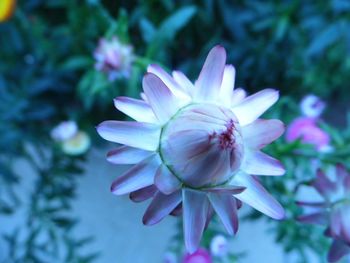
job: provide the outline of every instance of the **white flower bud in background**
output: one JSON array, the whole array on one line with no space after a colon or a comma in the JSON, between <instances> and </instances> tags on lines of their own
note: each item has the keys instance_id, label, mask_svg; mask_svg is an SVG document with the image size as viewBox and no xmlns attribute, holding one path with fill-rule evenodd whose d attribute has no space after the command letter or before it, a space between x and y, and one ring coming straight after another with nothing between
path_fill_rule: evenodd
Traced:
<instances>
[{"instance_id":1,"label":"white flower bud in background","mask_svg":"<svg viewBox=\"0 0 350 263\"><path fill-rule=\"evenodd\" d=\"M61 142L70 139L74 137L78 131L78 127L75 121L65 121L63 122L62 122L58 125L52 129L51 134L52 139L53 139L56 141Z\"/></svg>"},{"instance_id":2,"label":"white flower bud in background","mask_svg":"<svg viewBox=\"0 0 350 263\"><path fill-rule=\"evenodd\" d=\"M314 118L318 118L323 112L326 106L325 102L323 101L318 97L312 94L305 96L302 100L300 104L300 107L303 114L304 115L308 117Z\"/></svg>"},{"instance_id":3,"label":"white flower bud in background","mask_svg":"<svg viewBox=\"0 0 350 263\"><path fill-rule=\"evenodd\" d=\"M228 242L226 238L222 235L216 235L211 241L210 246L210 250L212 255L217 257L221 257L225 256L228 252Z\"/></svg>"}]
</instances>

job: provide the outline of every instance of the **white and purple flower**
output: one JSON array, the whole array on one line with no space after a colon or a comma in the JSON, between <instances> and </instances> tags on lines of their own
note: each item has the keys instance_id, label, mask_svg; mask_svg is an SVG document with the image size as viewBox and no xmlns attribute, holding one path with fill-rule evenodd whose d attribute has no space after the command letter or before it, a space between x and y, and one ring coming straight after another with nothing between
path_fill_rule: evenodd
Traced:
<instances>
[{"instance_id":1,"label":"white and purple flower","mask_svg":"<svg viewBox=\"0 0 350 263\"><path fill-rule=\"evenodd\" d=\"M208 251L202 248L199 248L197 251L191 254L186 254L182 262L183 263L211 263L213 262L210 254Z\"/></svg>"},{"instance_id":2,"label":"white and purple flower","mask_svg":"<svg viewBox=\"0 0 350 263\"><path fill-rule=\"evenodd\" d=\"M333 179L322 171L318 170L316 179L311 184L323 199L323 201L298 201L297 204L312 211L305 215L299 217L299 221L304 223L319 224L328 226L325 232L325 235L332 238L333 240L328 256L328 262L335 262L339 260L344 256L350 253L350 174L348 173L343 165L338 164L336 167L335 175Z\"/></svg>"},{"instance_id":3,"label":"white and purple flower","mask_svg":"<svg viewBox=\"0 0 350 263\"><path fill-rule=\"evenodd\" d=\"M99 44L94 53L94 57L96 61L95 68L98 70L106 73L108 77L109 81L113 81L119 78L123 77L128 78L131 73L131 66L134 59L133 50L132 46L125 44L121 43L117 37L114 37L110 40L103 38L99 42Z\"/></svg>"},{"instance_id":4,"label":"white and purple flower","mask_svg":"<svg viewBox=\"0 0 350 263\"><path fill-rule=\"evenodd\" d=\"M283 219L285 210L265 189L254 175L268 175L279 176L284 174L285 170L279 161L262 152L261 149L281 136L285 128L281 121L258 119L261 115L277 101L279 96L278 91L271 89L266 89L247 97L242 89L234 89L235 70L232 65L226 65L226 51L222 46L216 46L209 53L198 79L193 84L182 72L173 71L171 76L157 65L150 65L143 79L143 101L122 96L115 99L115 107L136 121L106 121L97 126L97 131L104 139L124 145L108 153L108 161L117 164L134 164L132 168L113 182L111 190L115 195L130 194L130 198L135 201L141 201L153 198L143 218L144 225L153 225L169 214L183 214L183 224L186 249L191 253L197 250L204 230L215 211L218 215L229 234L235 234L238 228L237 205L241 200L274 219Z\"/></svg>"}]
</instances>

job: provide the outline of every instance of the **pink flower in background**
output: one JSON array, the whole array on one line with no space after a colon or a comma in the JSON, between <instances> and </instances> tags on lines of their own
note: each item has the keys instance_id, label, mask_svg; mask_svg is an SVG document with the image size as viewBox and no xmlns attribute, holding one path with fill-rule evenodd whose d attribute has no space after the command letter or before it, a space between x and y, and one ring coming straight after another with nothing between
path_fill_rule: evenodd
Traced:
<instances>
[{"instance_id":1,"label":"pink flower in background","mask_svg":"<svg viewBox=\"0 0 350 263\"><path fill-rule=\"evenodd\" d=\"M310 144L314 145L319 151L327 150L329 146L330 142L330 138L328 134L320 128L318 127L315 119L306 117L301 117L294 120L288 127L286 134L286 138L288 142L292 142L300 138L303 143Z\"/></svg>"},{"instance_id":2,"label":"pink flower in background","mask_svg":"<svg viewBox=\"0 0 350 263\"><path fill-rule=\"evenodd\" d=\"M213 262L211 256L208 251L202 248L199 248L197 251L192 254L187 254L184 258L182 263L211 263Z\"/></svg>"},{"instance_id":3,"label":"pink flower in background","mask_svg":"<svg viewBox=\"0 0 350 263\"><path fill-rule=\"evenodd\" d=\"M95 61L96 59L95 67L97 70L105 72L108 76L109 80L112 81L120 77L124 77L129 78L131 71L131 66L134 59L133 51L132 46L121 43L117 37L114 37L110 40L103 38L99 42L99 44L94 53Z\"/></svg>"},{"instance_id":4,"label":"pink flower in background","mask_svg":"<svg viewBox=\"0 0 350 263\"><path fill-rule=\"evenodd\" d=\"M130 194L130 198L135 201L141 201L153 198L143 218L144 225L152 225L157 223L169 214L182 214L185 244L188 251L192 253L197 250L202 234L215 211L218 215L229 234L235 234L238 228L237 199L246 203L273 218L281 220L284 216L284 209L265 189L253 175L270 175L279 176L284 174L285 170L279 161L262 152L261 149L281 136L285 128L281 121L258 119L261 115L277 101L279 96L278 91L269 88L247 97L242 89L234 89L235 70L232 65L226 65L226 51L222 46L216 46L210 51L199 76L194 85L182 72L173 71L171 76L157 65L151 65L143 79L143 101L122 96L115 99L115 106L136 121L106 121L97 126L97 131L104 139L124 145L108 153L108 161L117 164L135 164L132 168L113 182L111 190L115 195Z\"/></svg>"},{"instance_id":5,"label":"pink flower in background","mask_svg":"<svg viewBox=\"0 0 350 263\"><path fill-rule=\"evenodd\" d=\"M320 202L300 201L296 203L301 206L312 209L312 212L299 217L299 221L304 223L319 224L328 226L325 232L327 236L332 238L333 240L328 256L328 260L331 262L335 262L339 260L344 256L350 253L350 174L348 173L343 165L337 165L335 173L332 177L327 175L323 171L318 170L316 179L311 184L317 191L320 194L324 201Z\"/></svg>"},{"instance_id":6,"label":"pink flower in background","mask_svg":"<svg viewBox=\"0 0 350 263\"><path fill-rule=\"evenodd\" d=\"M309 94L303 98L300 104L300 107L303 115L307 117L314 118L318 118L323 112L326 106L325 102L323 101L318 97L312 94Z\"/></svg>"},{"instance_id":7,"label":"pink flower in background","mask_svg":"<svg viewBox=\"0 0 350 263\"><path fill-rule=\"evenodd\" d=\"M228 240L222 235L216 235L216 237L215 235L211 241L210 246L210 248L211 254L217 257L222 257L228 254Z\"/></svg>"},{"instance_id":8,"label":"pink flower in background","mask_svg":"<svg viewBox=\"0 0 350 263\"><path fill-rule=\"evenodd\" d=\"M331 148L330 143L330 138L329 134L320 128L317 123L318 119L324 110L325 108L325 103L316 96L314 95L306 95L302 100L300 104L300 108L302 113L305 117L301 117L297 118L289 124L286 134L286 141L291 142L300 139L303 143L307 144L311 144L315 146L318 151L328 152Z\"/></svg>"}]
</instances>

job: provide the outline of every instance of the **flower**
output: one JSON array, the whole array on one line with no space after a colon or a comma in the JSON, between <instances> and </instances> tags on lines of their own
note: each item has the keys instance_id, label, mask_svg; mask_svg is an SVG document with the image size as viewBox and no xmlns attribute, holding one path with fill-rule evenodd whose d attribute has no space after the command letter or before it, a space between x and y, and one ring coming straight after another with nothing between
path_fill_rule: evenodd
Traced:
<instances>
[{"instance_id":1,"label":"flower","mask_svg":"<svg viewBox=\"0 0 350 263\"><path fill-rule=\"evenodd\" d=\"M335 262L339 260L345 255L350 253L350 174L348 173L343 165L338 164L336 167L336 172L333 180L322 171L318 169L316 180L315 178L311 184L317 191L324 200L320 202L300 201L297 202L298 205L314 210L312 212L299 217L299 222L307 223L327 225L327 228L325 232L326 236L331 237L333 240L328 256L328 262Z\"/></svg>"},{"instance_id":2,"label":"flower","mask_svg":"<svg viewBox=\"0 0 350 263\"><path fill-rule=\"evenodd\" d=\"M215 210L229 234L235 234L238 228L237 207L237 199L246 203L273 218L281 220L284 216L284 209L262 186L254 175L282 175L286 172L279 161L263 153L261 149L279 137L284 131L284 124L278 120L264 120L258 118L279 99L278 90L266 89L245 98L245 93L240 89L233 90L235 71L233 65L226 65L226 51L222 46L216 46L209 53L198 79L194 84L181 72L175 71L170 75L157 65L150 65L143 79L144 100L121 97L115 98L115 107L131 117L136 121L106 121L97 126L97 131L104 139L124 145L108 153L107 160L116 164L135 164L132 168L112 183L111 190L114 194L120 195L130 193L130 198L135 201L141 201L153 198L143 217L144 224L149 225L155 224L169 214L178 214L182 210L185 246L191 254L198 248L202 234Z\"/></svg>"},{"instance_id":3,"label":"flower","mask_svg":"<svg viewBox=\"0 0 350 263\"><path fill-rule=\"evenodd\" d=\"M15 9L16 3L16 1L14 0L1 0L0 3L0 22L3 22L9 19L12 15Z\"/></svg>"},{"instance_id":4,"label":"flower","mask_svg":"<svg viewBox=\"0 0 350 263\"><path fill-rule=\"evenodd\" d=\"M226 238L222 235L216 235L216 237L215 235L211 241L210 246L210 248L211 254L218 257L222 257L226 255L228 251L228 242Z\"/></svg>"},{"instance_id":5,"label":"flower","mask_svg":"<svg viewBox=\"0 0 350 263\"><path fill-rule=\"evenodd\" d=\"M51 132L51 136L55 141L59 143L63 152L69 155L79 155L85 153L90 147L91 141L89 136L86 132L78 130L78 126L76 122L72 121L63 121L58 125L54 128L53 128Z\"/></svg>"},{"instance_id":6,"label":"flower","mask_svg":"<svg viewBox=\"0 0 350 263\"><path fill-rule=\"evenodd\" d=\"M212 259L210 255L207 250L203 249L204 248L199 248L197 251L192 254L186 254L186 255L183 260L183 263L212 263Z\"/></svg>"},{"instance_id":7,"label":"flower","mask_svg":"<svg viewBox=\"0 0 350 263\"><path fill-rule=\"evenodd\" d=\"M51 137L55 140L59 142L61 142L70 139L74 137L78 131L78 127L75 121L64 121L57 125L51 132Z\"/></svg>"},{"instance_id":8,"label":"flower","mask_svg":"<svg viewBox=\"0 0 350 263\"><path fill-rule=\"evenodd\" d=\"M89 135L86 132L82 131L78 131L75 136L67 140L62 143L62 151L65 153L69 155L80 155L84 153L90 148L91 142Z\"/></svg>"},{"instance_id":9,"label":"flower","mask_svg":"<svg viewBox=\"0 0 350 263\"><path fill-rule=\"evenodd\" d=\"M131 65L134 58L133 54L133 50L131 46L121 43L117 37L113 37L113 38L109 40L102 38L99 42L99 44L94 53L95 61L96 59L95 67L97 70L105 72L107 74L110 81L113 81L121 77L129 77L131 70Z\"/></svg>"},{"instance_id":10,"label":"flower","mask_svg":"<svg viewBox=\"0 0 350 263\"><path fill-rule=\"evenodd\" d=\"M310 144L314 145L319 151L326 151L329 149L330 139L329 135L327 133L317 126L317 123L315 119L307 117L301 117L294 120L288 127L286 134L286 141L291 142L301 138L302 143Z\"/></svg>"},{"instance_id":11,"label":"flower","mask_svg":"<svg viewBox=\"0 0 350 263\"><path fill-rule=\"evenodd\" d=\"M300 104L300 108L304 116L312 118L317 118L321 115L324 110L326 106L326 104L318 97L312 94L309 94L303 98Z\"/></svg>"}]
</instances>

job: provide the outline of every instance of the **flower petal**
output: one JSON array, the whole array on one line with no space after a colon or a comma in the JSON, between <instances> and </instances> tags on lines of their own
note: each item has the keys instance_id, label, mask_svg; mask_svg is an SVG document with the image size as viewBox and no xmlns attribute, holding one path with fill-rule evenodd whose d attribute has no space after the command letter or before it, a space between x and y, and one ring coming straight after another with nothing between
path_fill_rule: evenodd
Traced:
<instances>
[{"instance_id":1,"label":"flower petal","mask_svg":"<svg viewBox=\"0 0 350 263\"><path fill-rule=\"evenodd\" d=\"M172 74L174 79L183 90L188 94L192 94L194 90L194 86L192 82L187 78L185 74L184 74L180 71L173 71Z\"/></svg>"},{"instance_id":2,"label":"flower petal","mask_svg":"<svg viewBox=\"0 0 350 263\"><path fill-rule=\"evenodd\" d=\"M256 175L268 175L279 176L284 174L285 170L283 166L279 161L264 153L259 151L254 151L256 152L247 152L246 151L244 160L241 166L241 169L245 172L249 174Z\"/></svg>"},{"instance_id":3,"label":"flower petal","mask_svg":"<svg viewBox=\"0 0 350 263\"><path fill-rule=\"evenodd\" d=\"M184 91L184 89L182 85L181 85L176 81L163 69L158 65L154 64L152 64L148 66L147 71L148 73L152 73L162 80L161 81L171 90L171 91L178 99L189 100L190 100L190 98Z\"/></svg>"},{"instance_id":4,"label":"flower petal","mask_svg":"<svg viewBox=\"0 0 350 263\"><path fill-rule=\"evenodd\" d=\"M242 136L245 142L247 147L254 149L260 149L271 143L282 135L284 131L284 124L279 120L268 120L258 119L252 123L242 128Z\"/></svg>"},{"instance_id":5,"label":"flower petal","mask_svg":"<svg viewBox=\"0 0 350 263\"><path fill-rule=\"evenodd\" d=\"M247 174L241 173L237 173L232 182L236 185L240 185L247 188L243 192L234 196L238 199L248 204L263 213L275 219L283 219L285 215L285 212L283 208L266 190L255 178Z\"/></svg>"},{"instance_id":6,"label":"flower petal","mask_svg":"<svg viewBox=\"0 0 350 263\"><path fill-rule=\"evenodd\" d=\"M232 95L230 95L231 97L231 107L233 107L238 104L242 102L246 97L247 95L245 90L241 88L237 88L233 90Z\"/></svg>"},{"instance_id":7,"label":"flower petal","mask_svg":"<svg viewBox=\"0 0 350 263\"><path fill-rule=\"evenodd\" d=\"M132 192L148 186L152 185L154 181L154 177L160 163L159 156L153 156L134 166L121 176L112 183L111 190L115 195L120 195Z\"/></svg>"},{"instance_id":8,"label":"flower petal","mask_svg":"<svg viewBox=\"0 0 350 263\"><path fill-rule=\"evenodd\" d=\"M234 67L232 66L234 65L226 65L224 69L223 79L222 82L220 90L220 100L223 104L224 105L228 107L231 107L231 97L233 92L235 81L235 76L236 72Z\"/></svg>"},{"instance_id":9,"label":"flower petal","mask_svg":"<svg viewBox=\"0 0 350 263\"><path fill-rule=\"evenodd\" d=\"M233 195L238 194L244 191L245 189L244 187L238 186L225 185L223 186L219 186L208 188L203 188L200 190L211 193L224 194L229 194Z\"/></svg>"},{"instance_id":10,"label":"flower petal","mask_svg":"<svg viewBox=\"0 0 350 263\"><path fill-rule=\"evenodd\" d=\"M322 170L318 169L316 178L312 183L312 184L320 194L326 198L330 198L331 197L333 192L336 190L336 186L335 183L330 180L325 174Z\"/></svg>"},{"instance_id":11,"label":"flower petal","mask_svg":"<svg viewBox=\"0 0 350 263\"><path fill-rule=\"evenodd\" d=\"M199 76L195 84L195 99L199 101L211 101L214 99L216 99L219 94L221 85L222 82L226 59L226 52L224 48L220 46L215 46L209 53L204 64Z\"/></svg>"},{"instance_id":12,"label":"flower petal","mask_svg":"<svg viewBox=\"0 0 350 263\"><path fill-rule=\"evenodd\" d=\"M158 188L159 190L165 194L170 194L177 190L181 187L181 182L177 179L175 175L173 175L165 165L161 165L158 170L155 177L155 184Z\"/></svg>"},{"instance_id":13,"label":"flower petal","mask_svg":"<svg viewBox=\"0 0 350 263\"><path fill-rule=\"evenodd\" d=\"M334 240L329 251L328 256L328 261L331 262L336 262L340 260L341 258L349 253L350 253L350 246L346 245L346 243L338 240Z\"/></svg>"},{"instance_id":14,"label":"flower petal","mask_svg":"<svg viewBox=\"0 0 350 263\"><path fill-rule=\"evenodd\" d=\"M130 193L129 197L132 201L137 202L142 202L154 196L154 195L158 190L156 186L155 185L152 185L145 187Z\"/></svg>"},{"instance_id":15,"label":"flower petal","mask_svg":"<svg viewBox=\"0 0 350 263\"><path fill-rule=\"evenodd\" d=\"M154 197L151 203L147 209L143 217L143 223L146 225L153 225L157 223L163 219L164 217L168 215L180 204L181 200L181 191L177 191L169 195L166 195L160 192L157 192Z\"/></svg>"},{"instance_id":16,"label":"flower petal","mask_svg":"<svg viewBox=\"0 0 350 263\"><path fill-rule=\"evenodd\" d=\"M218 215L226 229L229 234L232 235L236 233L238 229L238 228L237 205L235 199L232 195L228 194L224 194L210 193L208 196L209 200L215 211Z\"/></svg>"},{"instance_id":17,"label":"flower petal","mask_svg":"<svg viewBox=\"0 0 350 263\"><path fill-rule=\"evenodd\" d=\"M112 163L117 164L136 164L150 156L155 153L154 152L146 151L141 149L129 147L130 146L122 146L118 148L108 152L107 155L107 160Z\"/></svg>"},{"instance_id":18,"label":"flower petal","mask_svg":"<svg viewBox=\"0 0 350 263\"><path fill-rule=\"evenodd\" d=\"M327 224L328 220L328 216L326 212L319 212L310 214L307 215L303 215L298 217L298 221L303 223L312 224L318 224L323 225Z\"/></svg>"},{"instance_id":19,"label":"flower petal","mask_svg":"<svg viewBox=\"0 0 350 263\"><path fill-rule=\"evenodd\" d=\"M116 108L122 112L135 120L139 122L156 123L157 123L157 119L154 114L151 107L144 101L126 97L118 97L114 99L114 104Z\"/></svg>"},{"instance_id":20,"label":"flower petal","mask_svg":"<svg viewBox=\"0 0 350 263\"><path fill-rule=\"evenodd\" d=\"M127 145L133 147L153 151L157 149L159 144L160 131L160 127L153 124L145 123L134 122L116 121L105 121L97 126L97 131L101 137L109 141Z\"/></svg>"},{"instance_id":21,"label":"flower petal","mask_svg":"<svg viewBox=\"0 0 350 263\"><path fill-rule=\"evenodd\" d=\"M167 86L163 83L161 79L152 73L149 73L144 76L143 81L143 88L148 100L150 105L152 108L154 113L157 117L160 122L164 123L168 121L178 110L181 107L179 103L180 101L174 95Z\"/></svg>"},{"instance_id":22,"label":"flower petal","mask_svg":"<svg viewBox=\"0 0 350 263\"><path fill-rule=\"evenodd\" d=\"M185 243L188 252L192 253L196 251L199 245L204 229L207 218L209 203L206 194L202 192L186 188L182 190L183 196L183 223Z\"/></svg>"},{"instance_id":23,"label":"flower petal","mask_svg":"<svg viewBox=\"0 0 350 263\"><path fill-rule=\"evenodd\" d=\"M261 115L277 101L279 97L279 92L275 90L271 89L266 89L245 98L242 102L232 108L233 111L237 117L241 126L244 126L251 123L261 116Z\"/></svg>"}]
</instances>

